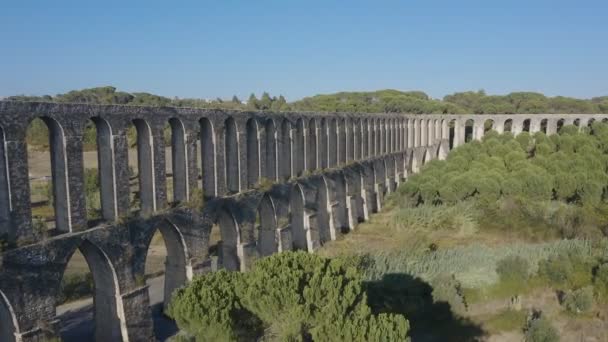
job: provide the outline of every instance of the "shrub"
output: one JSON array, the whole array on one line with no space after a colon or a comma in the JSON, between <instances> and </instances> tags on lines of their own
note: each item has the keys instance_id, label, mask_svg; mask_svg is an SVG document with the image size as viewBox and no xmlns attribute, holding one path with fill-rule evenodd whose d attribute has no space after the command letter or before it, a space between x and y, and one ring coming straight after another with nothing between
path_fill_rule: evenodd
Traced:
<instances>
[{"instance_id":1,"label":"shrub","mask_svg":"<svg viewBox=\"0 0 608 342\"><path fill-rule=\"evenodd\" d=\"M539 274L544 277L553 285L561 289L582 287L591 283L592 277L592 269L593 265L584 257L568 253L563 253L542 261L539 264Z\"/></svg>"},{"instance_id":2,"label":"shrub","mask_svg":"<svg viewBox=\"0 0 608 342\"><path fill-rule=\"evenodd\" d=\"M93 278L91 273L73 274L66 274L63 278L60 287L60 293L57 302L59 304L76 300L92 295L94 290L94 283Z\"/></svg>"},{"instance_id":3,"label":"shrub","mask_svg":"<svg viewBox=\"0 0 608 342\"><path fill-rule=\"evenodd\" d=\"M175 320L179 327L199 341L227 341L255 339L261 334L261 322L244 307L236 293L236 288L242 285L244 274L242 273L221 270L194 279L187 287L178 289L173 295L171 302L167 311L168 315Z\"/></svg>"},{"instance_id":4,"label":"shrub","mask_svg":"<svg viewBox=\"0 0 608 342\"><path fill-rule=\"evenodd\" d=\"M449 304L452 311L456 313L463 314L467 311L467 306L462 290L461 285L454 276L440 276L434 280L431 284L433 288L432 295L434 302L445 302Z\"/></svg>"},{"instance_id":5,"label":"shrub","mask_svg":"<svg viewBox=\"0 0 608 342\"><path fill-rule=\"evenodd\" d=\"M266 340L295 341L308 340L321 341L352 340L356 341L379 340L407 340L408 322L402 315L385 314L374 316L368 304L362 277L358 267L359 259L328 259L304 252L288 253L274 255L257 261L248 273L232 273L221 271L196 278L188 287L178 290L174 295L168 312L176 321L179 327L198 340Z\"/></svg>"},{"instance_id":6,"label":"shrub","mask_svg":"<svg viewBox=\"0 0 608 342\"><path fill-rule=\"evenodd\" d=\"M608 262L603 264L599 265L596 271L593 282L594 284L595 290L598 295L599 299L604 301L608 300Z\"/></svg>"},{"instance_id":7,"label":"shrub","mask_svg":"<svg viewBox=\"0 0 608 342\"><path fill-rule=\"evenodd\" d=\"M527 260L519 256L508 256L497 263L496 271L503 282L523 282L527 280L529 276L529 265Z\"/></svg>"},{"instance_id":8,"label":"shrub","mask_svg":"<svg viewBox=\"0 0 608 342\"><path fill-rule=\"evenodd\" d=\"M542 316L538 318L531 320L527 325L525 329L525 342L555 342L559 341L559 336L558 332L548 319Z\"/></svg>"},{"instance_id":9,"label":"shrub","mask_svg":"<svg viewBox=\"0 0 608 342\"><path fill-rule=\"evenodd\" d=\"M562 304L566 310L570 312L575 314L587 312L592 309L593 303L593 286L587 286L573 291L569 291L565 293L562 302Z\"/></svg>"}]
</instances>

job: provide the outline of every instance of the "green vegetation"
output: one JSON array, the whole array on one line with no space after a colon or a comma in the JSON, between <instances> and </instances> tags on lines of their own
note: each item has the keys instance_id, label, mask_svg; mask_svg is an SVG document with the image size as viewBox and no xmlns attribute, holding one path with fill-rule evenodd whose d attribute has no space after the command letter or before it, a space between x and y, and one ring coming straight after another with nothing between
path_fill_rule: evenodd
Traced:
<instances>
[{"instance_id":1,"label":"green vegetation","mask_svg":"<svg viewBox=\"0 0 608 342\"><path fill-rule=\"evenodd\" d=\"M169 314L187 334L198 341L217 340L254 340L299 341L303 340L326 341L407 341L408 321L401 315L384 313L374 314L368 305L364 282L356 259L328 259L302 252L277 254L256 262L252 270L246 273L233 273L221 271L199 277L186 287L176 291L168 310Z\"/></svg>"},{"instance_id":2,"label":"green vegetation","mask_svg":"<svg viewBox=\"0 0 608 342\"><path fill-rule=\"evenodd\" d=\"M427 94L421 91L411 91L385 90L362 92L341 92L333 94L317 95L289 103L283 96L276 97L264 92L259 100L253 93L244 103L235 96L230 100L217 99L213 100L171 98L145 93L129 93L118 91L114 86L101 87L70 91L66 94L37 96L10 96L6 100L19 101L32 101L72 103L107 104L184 107L252 110L262 110L285 111L290 110L307 111L370 113L472 113L476 114L557 113L608 113L608 96L594 98L587 100L559 96L551 97L532 92L516 92L505 95L487 95L483 90L475 92L471 91L456 93L445 96L442 100L430 98Z\"/></svg>"},{"instance_id":3,"label":"green vegetation","mask_svg":"<svg viewBox=\"0 0 608 342\"><path fill-rule=\"evenodd\" d=\"M560 340L557 330L555 328L548 319L543 316L541 317L531 320L526 328L525 333L525 337L526 341L531 342L556 342Z\"/></svg>"}]
</instances>

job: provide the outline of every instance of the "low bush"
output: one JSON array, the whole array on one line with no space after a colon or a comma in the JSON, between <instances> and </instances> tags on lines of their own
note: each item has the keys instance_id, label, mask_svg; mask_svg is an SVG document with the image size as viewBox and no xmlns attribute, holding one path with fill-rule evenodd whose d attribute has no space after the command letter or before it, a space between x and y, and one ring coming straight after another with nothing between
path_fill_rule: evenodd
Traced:
<instances>
[{"instance_id":1,"label":"low bush","mask_svg":"<svg viewBox=\"0 0 608 342\"><path fill-rule=\"evenodd\" d=\"M92 295L94 290L94 282L92 273L85 273L81 274L66 274L63 278L60 287L60 292L57 300L57 304L61 304L72 301L87 297Z\"/></svg>"},{"instance_id":2,"label":"low bush","mask_svg":"<svg viewBox=\"0 0 608 342\"><path fill-rule=\"evenodd\" d=\"M551 323L548 319L543 316L532 320L531 320L524 329L525 333L525 342L555 342L559 341L559 335L557 330Z\"/></svg>"},{"instance_id":3,"label":"low bush","mask_svg":"<svg viewBox=\"0 0 608 342\"><path fill-rule=\"evenodd\" d=\"M597 293L598 299L604 302L608 301L608 263L604 263L599 265L596 271L593 282L596 293Z\"/></svg>"},{"instance_id":4,"label":"low bush","mask_svg":"<svg viewBox=\"0 0 608 342\"><path fill-rule=\"evenodd\" d=\"M575 290L566 292L563 297L562 304L568 312L578 314L587 312L591 310L593 306L594 302L594 295L592 286L588 286Z\"/></svg>"},{"instance_id":5,"label":"low bush","mask_svg":"<svg viewBox=\"0 0 608 342\"><path fill-rule=\"evenodd\" d=\"M570 253L563 253L552 257L539 263L539 274L543 277L553 286L559 289L569 289L582 287L591 284L592 280L592 272L594 265L592 260L583 256Z\"/></svg>"}]
</instances>

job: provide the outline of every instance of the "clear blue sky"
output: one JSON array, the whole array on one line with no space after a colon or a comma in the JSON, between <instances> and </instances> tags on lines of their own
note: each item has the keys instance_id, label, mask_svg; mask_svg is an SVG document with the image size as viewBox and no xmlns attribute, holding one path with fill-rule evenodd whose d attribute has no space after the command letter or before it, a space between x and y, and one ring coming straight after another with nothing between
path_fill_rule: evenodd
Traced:
<instances>
[{"instance_id":1,"label":"clear blue sky","mask_svg":"<svg viewBox=\"0 0 608 342\"><path fill-rule=\"evenodd\" d=\"M19 94L55 94L85 87L112 85L127 91L146 91L168 96L212 98L269 91L273 95L284 94L290 101L308 95L346 90L372 90L388 88L425 91L435 98L457 91L485 89L489 94L525 90L579 97L608 95L608 1L519 1L228 1L54 1L0 0L0 96Z\"/></svg>"}]
</instances>

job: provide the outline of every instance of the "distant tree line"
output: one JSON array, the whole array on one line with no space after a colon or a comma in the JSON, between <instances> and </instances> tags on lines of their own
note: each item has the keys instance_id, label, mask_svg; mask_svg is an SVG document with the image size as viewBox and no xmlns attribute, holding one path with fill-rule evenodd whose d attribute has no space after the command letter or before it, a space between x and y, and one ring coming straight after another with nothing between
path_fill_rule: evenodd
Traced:
<instances>
[{"instance_id":1,"label":"distant tree line","mask_svg":"<svg viewBox=\"0 0 608 342\"><path fill-rule=\"evenodd\" d=\"M608 95L589 99L580 99L561 96L550 97L534 92L515 92L505 95L487 95L483 90L454 93L441 99L433 99L421 91L382 90L367 92L341 92L333 94L317 95L289 103L282 95L272 96L265 91L259 99L252 93L246 102L234 96L229 100L218 98L211 100L188 98L170 98L143 92L133 93L118 91L114 86L101 87L70 91L66 94L37 96L11 96L5 99L15 101L35 101L69 103L106 104L208 108L248 110L345 112L358 113L436 113L457 114L472 113L477 114L558 113L562 114L571 113L608 113Z\"/></svg>"}]
</instances>

